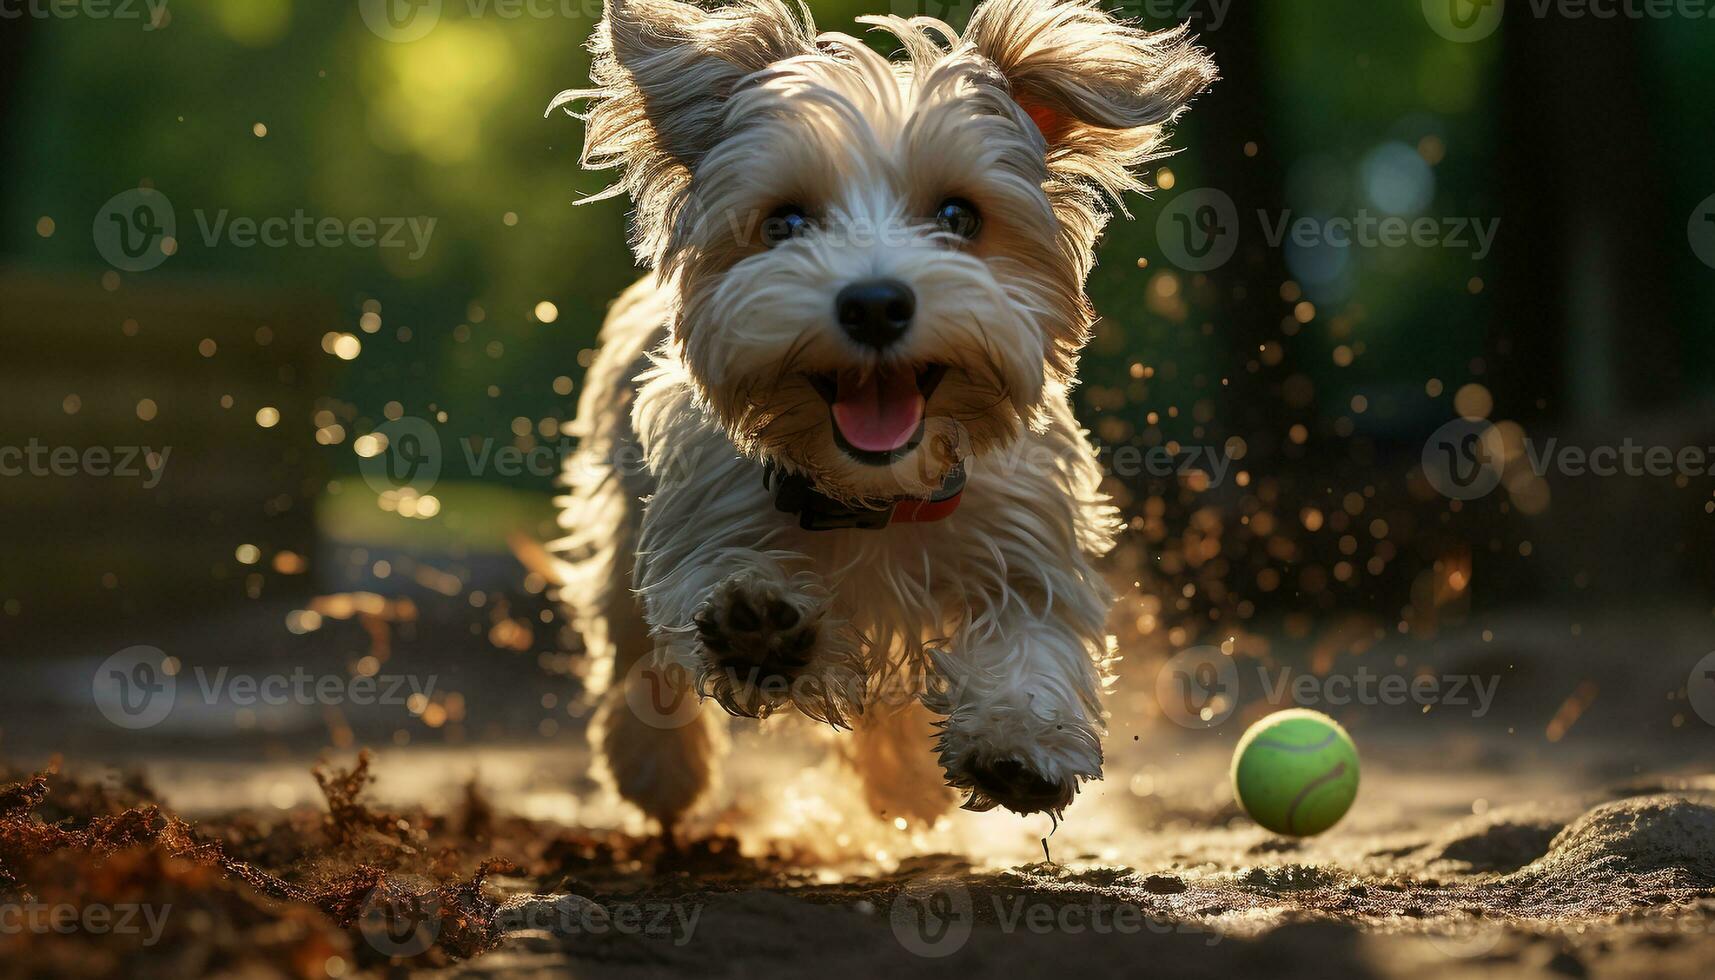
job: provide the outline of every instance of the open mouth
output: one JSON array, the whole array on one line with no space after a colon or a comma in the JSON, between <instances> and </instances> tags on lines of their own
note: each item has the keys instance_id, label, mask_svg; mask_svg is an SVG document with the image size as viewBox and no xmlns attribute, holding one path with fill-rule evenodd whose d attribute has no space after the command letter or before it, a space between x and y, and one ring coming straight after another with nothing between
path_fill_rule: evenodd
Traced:
<instances>
[{"instance_id":1,"label":"open mouth","mask_svg":"<svg viewBox=\"0 0 1715 980\"><path fill-rule=\"evenodd\" d=\"M946 373L946 365L882 366L866 373L846 371L807 375L810 382L829 404L835 443L852 459L870 465L888 465L913 451L923 438L926 403Z\"/></svg>"}]
</instances>

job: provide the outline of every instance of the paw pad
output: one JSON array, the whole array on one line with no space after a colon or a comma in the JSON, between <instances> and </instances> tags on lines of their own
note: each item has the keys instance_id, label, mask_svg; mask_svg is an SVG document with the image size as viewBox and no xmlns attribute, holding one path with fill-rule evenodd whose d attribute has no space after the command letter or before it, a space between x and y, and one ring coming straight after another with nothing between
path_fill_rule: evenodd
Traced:
<instances>
[{"instance_id":1,"label":"paw pad","mask_svg":"<svg viewBox=\"0 0 1715 980\"><path fill-rule=\"evenodd\" d=\"M1042 775L1020 760L1007 758L984 762L972 761L963 766L952 784L970 790L971 796L962 806L968 810L986 811L998 805L1021 815L1043 812L1057 814L1071 803L1076 793L1075 780L1053 780Z\"/></svg>"},{"instance_id":2,"label":"paw pad","mask_svg":"<svg viewBox=\"0 0 1715 980\"><path fill-rule=\"evenodd\" d=\"M761 677L791 677L808 665L818 634L818 619L807 617L774 586L747 580L724 582L694 619L700 639L723 667L757 674Z\"/></svg>"}]
</instances>

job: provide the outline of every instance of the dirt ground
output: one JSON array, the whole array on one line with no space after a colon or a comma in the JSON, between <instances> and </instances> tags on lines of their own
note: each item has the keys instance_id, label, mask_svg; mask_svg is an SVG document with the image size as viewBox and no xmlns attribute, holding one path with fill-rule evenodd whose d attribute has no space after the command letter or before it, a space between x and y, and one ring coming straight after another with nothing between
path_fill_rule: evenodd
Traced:
<instances>
[{"instance_id":1,"label":"dirt ground","mask_svg":"<svg viewBox=\"0 0 1715 980\"><path fill-rule=\"evenodd\" d=\"M963 815L951 822L983 824L930 831L922 853L890 855L875 840L910 851L913 835L884 828L863 844L845 837L749 841L759 822L735 809L717 832L667 849L659 839L502 815L486 797L469 797L442 813L338 800L339 772L332 806L228 812L195 819L184 842L163 831L146 850L126 846L89 865L100 843L57 864L32 854L25 886L42 900L127 896L168 906L168 942L132 947L128 937L0 937L7 975L94 975L183 976L214 969L254 976L327 976L362 969L442 976L799 975L809 965L828 977L988 969L1029 976L1166 968L1188 976L1708 976L1715 952L1715 775L1643 779L1593 792L1548 793L1558 774L1526 770L1461 779L1454 772L1383 768L1367 781L1361 812L1324 837L1297 843L1265 834L1226 804L1174 788L1210 763L1188 752L1176 767L1154 770L1146 796L1134 785L1080 829L1076 809L1047 843L1053 861L1002 856L1028 846L1016 817ZM84 824L90 811L120 811L131 789L94 790L54 778L37 826ZM470 879L479 856L509 859L461 901L433 884ZM1434 800L1490 793L1482 813L1455 817ZM446 755L422 762L451 775L458 763ZM15 835L0 832L8 858L17 853ZM56 806L59 787L81 802ZM226 852L211 862L198 845Z\"/></svg>"},{"instance_id":2,"label":"dirt ground","mask_svg":"<svg viewBox=\"0 0 1715 980\"><path fill-rule=\"evenodd\" d=\"M1250 680L1230 721L1198 731L1169 723L1136 673L1116 691L1105 779L1088 787L1062 820L957 812L929 827L871 816L834 750L840 737L788 719L738 724L717 800L670 846L593 780L578 719L545 677L527 700L514 691L529 664L452 648L437 662L407 637L394 647L395 662L431 667L465 695L471 715L494 708L507 724L436 738L386 738L394 722L281 714L228 725L219 705L145 735L118 732L40 694L66 687L62 661L46 650L0 698L8 789L0 793L0 887L14 905L141 905L165 911L159 936L0 928L0 976L731 976L998 973L1020 976L1168 971L1177 976L1709 976L1715 961L1715 728L1687 704L1687 672L1707 651L1707 611L1678 609L1639 620L1553 613L1476 622L1426 643L1389 640L1365 649L1362 662L1384 672L1500 678L1492 704L1322 705L1350 728L1362 754L1363 788L1348 818L1323 836L1296 842L1265 833L1236 808L1225 780L1230 751L1246 724L1278 707ZM361 634L327 631L317 642L357 647ZM1268 663L1314 663L1281 646ZM30 782L58 754L58 773Z\"/></svg>"},{"instance_id":3,"label":"dirt ground","mask_svg":"<svg viewBox=\"0 0 1715 980\"><path fill-rule=\"evenodd\" d=\"M1070 969L1101 976L1158 969L1185 976L1706 976L1715 959L1715 793L1715 779L1639 783L1605 793L1493 806L1480 816L1368 827L1297 845L1262 833L1223 806L1181 813L1167 800L1141 805L1129 855L1052 840L1054 862L973 861L967 854L932 853L849 873L768 861L663 875L656 868L596 868L561 885L564 892L621 914L641 911L639 931L590 924L580 913L543 915L540 929L517 932L494 952L445 972L459 976L545 975L644 976L710 971L744 976L800 973L808 963L827 976L928 975L947 969L1052 977ZM648 912L664 907L696 913L696 930L688 935L679 916L652 923ZM1403 810L1411 805L1410 780L1388 781Z\"/></svg>"}]
</instances>

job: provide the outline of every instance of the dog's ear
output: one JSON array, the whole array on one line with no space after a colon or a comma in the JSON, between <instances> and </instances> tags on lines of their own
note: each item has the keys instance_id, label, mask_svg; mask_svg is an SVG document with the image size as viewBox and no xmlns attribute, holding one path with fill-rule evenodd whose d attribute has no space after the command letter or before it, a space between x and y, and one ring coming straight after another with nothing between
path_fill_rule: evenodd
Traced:
<instances>
[{"instance_id":1,"label":"dog's ear","mask_svg":"<svg viewBox=\"0 0 1715 980\"><path fill-rule=\"evenodd\" d=\"M1097 6L1097 0L983 0L972 17L964 38L1004 76L1014 99L1032 118L1048 144L1051 167L1093 179L1112 192L1136 186L1128 171L1158 155L1163 129L1218 77L1214 63L1205 51L1195 46L1184 27L1151 33L1118 21Z\"/></svg>"},{"instance_id":2,"label":"dog's ear","mask_svg":"<svg viewBox=\"0 0 1715 980\"><path fill-rule=\"evenodd\" d=\"M591 75L605 87L634 87L645 120L661 149L689 167L711 143L719 127L724 102L736 82L745 75L813 48L813 31L807 13L796 13L780 0L736 0L713 10L674 0L607 0L605 14L590 43L595 59Z\"/></svg>"},{"instance_id":3,"label":"dog's ear","mask_svg":"<svg viewBox=\"0 0 1715 980\"><path fill-rule=\"evenodd\" d=\"M738 81L746 75L813 48L815 30L804 8L791 9L784 0L736 0L714 9L674 0L606 0L604 15L590 39L592 89L573 89L557 95L548 111L586 98L591 104L581 115L587 125L582 164L591 168L620 167L623 173L622 185L644 209L658 192L678 190L718 136L726 101Z\"/></svg>"}]
</instances>

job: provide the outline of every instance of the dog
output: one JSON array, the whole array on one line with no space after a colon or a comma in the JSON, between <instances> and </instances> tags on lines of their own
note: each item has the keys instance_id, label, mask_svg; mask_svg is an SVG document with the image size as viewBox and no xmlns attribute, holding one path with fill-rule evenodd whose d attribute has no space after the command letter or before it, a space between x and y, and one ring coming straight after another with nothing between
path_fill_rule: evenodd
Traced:
<instances>
[{"instance_id":1,"label":"dog","mask_svg":"<svg viewBox=\"0 0 1715 980\"><path fill-rule=\"evenodd\" d=\"M704 7L672 0L609 0L590 42L593 87L563 91L551 104L585 123L584 167L618 169L618 182L599 197L630 196L635 255L650 272L615 301L581 392L555 543L562 596L591 656L592 742L611 786L668 831L709 792L726 734L708 700L734 715L761 718L786 707L851 733L848 754L876 813L933 821L953 805L1059 817L1086 781L1101 778L1110 591L1096 565L1120 531L1092 448L1069 406L1077 359L1096 320L1083 288L1103 226L1126 194L1146 190L1138 170L1163 154L1168 128L1217 77L1212 60L1182 28L1151 33L1109 16L1091 0L982 0L962 34L930 17L858 19L899 49L888 58L847 33L816 33L808 10L769 0Z\"/></svg>"}]
</instances>

